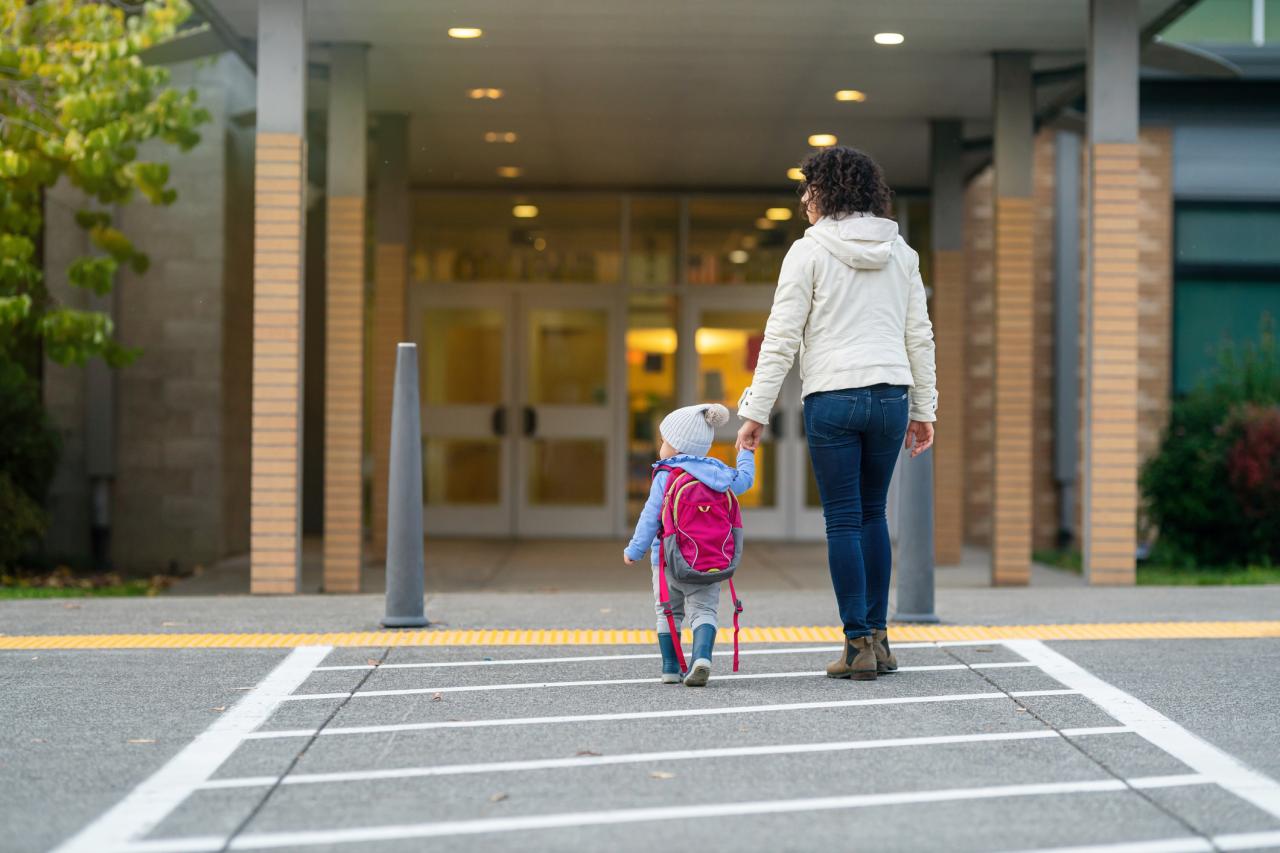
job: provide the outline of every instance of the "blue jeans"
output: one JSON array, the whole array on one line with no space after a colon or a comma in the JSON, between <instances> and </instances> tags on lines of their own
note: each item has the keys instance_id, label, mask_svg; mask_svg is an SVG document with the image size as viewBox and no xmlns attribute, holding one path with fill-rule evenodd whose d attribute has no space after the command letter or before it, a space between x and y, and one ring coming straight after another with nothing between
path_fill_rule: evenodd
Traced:
<instances>
[{"instance_id":1,"label":"blue jeans","mask_svg":"<svg viewBox=\"0 0 1280 853\"><path fill-rule=\"evenodd\" d=\"M812 462L825 516L830 573L845 634L849 639L869 635L873 630L886 628L892 557L885 512L887 491L908 423L907 387L881 384L868 387L812 393L804 399L804 420Z\"/></svg>"}]
</instances>

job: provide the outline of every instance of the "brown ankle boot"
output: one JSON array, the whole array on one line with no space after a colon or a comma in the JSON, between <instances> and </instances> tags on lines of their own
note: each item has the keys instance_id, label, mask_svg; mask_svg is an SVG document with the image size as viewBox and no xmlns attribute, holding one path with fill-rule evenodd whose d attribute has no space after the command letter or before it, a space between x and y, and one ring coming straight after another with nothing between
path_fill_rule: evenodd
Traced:
<instances>
[{"instance_id":1,"label":"brown ankle boot","mask_svg":"<svg viewBox=\"0 0 1280 853\"><path fill-rule=\"evenodd\" d=\"M872 637L877 666L878 674L892 673L897 671L898 664L889 644L886 630L874 630Z\"/></svg>"},{"instance_id":2,"label":"brown ankle boot","mask_svg":"<svg viewBox=\"0 0 1280 853\"><path fill-rule=\"evenodd\" d=\"M843 652L840 658L827 666L826 671L827 676L833 678L851 678L855 680L875 680L877 676L876 651L871 637L861 637L852 639L846 638Z\"/></svg>"}]
</instances>

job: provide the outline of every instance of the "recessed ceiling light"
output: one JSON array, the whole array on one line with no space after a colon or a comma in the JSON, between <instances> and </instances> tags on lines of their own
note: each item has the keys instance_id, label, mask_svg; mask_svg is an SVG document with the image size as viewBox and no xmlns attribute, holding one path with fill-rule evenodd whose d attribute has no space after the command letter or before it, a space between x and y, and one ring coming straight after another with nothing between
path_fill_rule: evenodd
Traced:
<instances>
[{"instance_id":1,"label":"recessed ceiling light","mask_svg":"<svg viewBox=\"0 0 1280 853\"><path fill-rule=\"evenodd\" d=\"M745 264L749 259L749 253L740 249L728 252L728 259L731 263L738 264Z\"/></svg>"},{"instance_id":2,"label":"recessed ceiling light","mask_svg":"<svg viewBox=\"0 0 1280 853\"><path fill-rule=\"evenodd\" d=\"M874 34L874 42L881 45L897 45L902 44L905 40L904 36L900 33L888 32Z\"/></svg>"},{"instance_id":3,"label":"recessed ceiling light","mask_svg":"<svg viewBox=\"0 0 1280 853\"><path fill-rule=\"evenodd\" d=\"M484 141L488 143L513 143L517 141L517 133L508 131L508 132L489 131L484 133Z\"/></svg>"},{"instance_id":4,"label":"recessed ceiling light","mask_svg":"<svg viewBox=\"0 0 1280 853\"><path fill-rule=\"evenodd\" d=\"M808 143L814 147L827 147L834 146L837 142L837 137L833 134L816 134L808 136Z\"/></svg>"},{"instance_id":5,"label":"recessed ceiling light","mask_svg":"<svg viewBox=\"0 0 1280 853\"><path fill-rule=\"evenodd\" d=\"M785 207L774 207L766 210L765 215L768 220L775 221L787 221L791 219L793 215L793 211L789 208Z\"/></svg>"},{"instance_id":6,"label":"recessed ceiling light","mask_svg":"<svg viewBox=\"0 0 1280 853\"><path fill-rule=\"evenodd\" d=\"M866 99L866 94L859 90L847 89L845 90L838 90L835 94L835 99L842 102L864 102Z\"/></svg>"},{"instance_id":7,"label":"recessed ceiling light","mask_svg":"<svg viewBox=\"0 0 1280 853\"><path fill-rule=\"evenodd\" d=\"M497 168L497 173L500 177L507 178L516 178L521 176L523 171L521 167L515 166L502 166Z\"/></svg>"},{"instance_id":8,"label":"recessed ceiling light","mask_svg":"<svg viewBox=\"0 0 1280 853\"><path fill-rule=\"evenodd\" d=\"M529 204L518 204L512 208L513 215L517 218L528 219L537 217L538 213L538 209L535 205Z\"/></svg>"},{"instance_id":9,"label":"recessed ceiling light","mask_svg":"<svg viewBox=\"0 0 1280 853\"><path fill-rule=\"evenodd\" d=\"M805 180L805 176L802 170L798 167L792 167L787 170L787 177L792 180L797 181L801 181Z\"/></svg>"},{"instance_id":10,"label":"recessed ceiling light","mask_svg":"<svg viewBox=\"0 0 1280 853\"><path fill-rule=\"evenodd\" d=\"M755 227L760 230L773 230L777 227L775 222L765 217L761 217L756 220Z\"/></svg>"},{"instance_id":11,"label":"recessed ceiling light","mask_svg":"<svg viewBox=\"0 0 1280 853\"><path fill-rule=\"evenodd\" d=\"M468 90L468 98L479 100L486 99L497 100L504 96L503 90L498 88L475 88Z\"/></svg>"},{"instance_id":12,"label":"recessed ceiling light","mask_svg":"<svg viewBox=\"0 0 1280 853\"><path fill-rule=\"evenodd\" d=\"M460 39L474 39L483 36L483 30L479 28L469 27L455 27L448 29L448 34L451 38Z\"/></svg>"}]
</instances>

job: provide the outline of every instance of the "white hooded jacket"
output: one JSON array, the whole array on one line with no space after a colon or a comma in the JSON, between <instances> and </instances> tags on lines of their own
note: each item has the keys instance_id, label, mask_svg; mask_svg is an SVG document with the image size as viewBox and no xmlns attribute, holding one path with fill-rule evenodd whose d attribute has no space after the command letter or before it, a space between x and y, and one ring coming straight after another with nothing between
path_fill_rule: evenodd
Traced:
<instances>
[{"instance_id":1,"label":"white hooded jacket","mask_svg":"<svg viewBox=\"0 0 1280 853\"><path fill-rule=\"evenodd\" d=\"M784 259L751 387L741 395L738 416L766 424L783 382L798 352L804 396L820 391L863 387L881 383L910 386L910 420L934 421L937 402L933 336L917 254L899 235L895 221L858 213L838 219L824 217L795 242Z\"/></svg>"}]
</instances>

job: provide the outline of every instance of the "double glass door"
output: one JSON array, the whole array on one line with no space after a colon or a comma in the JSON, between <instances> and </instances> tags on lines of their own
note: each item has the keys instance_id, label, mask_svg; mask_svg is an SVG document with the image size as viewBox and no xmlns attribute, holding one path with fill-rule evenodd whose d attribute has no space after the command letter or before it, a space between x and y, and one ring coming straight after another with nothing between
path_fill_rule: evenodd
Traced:
<instances>
[{"instance_id":1,"label":"double glass door","mask_svg":"<svg viewBox=\"0 0 1280 853\"><path fill-rule=\"evenodd\" d=\"M689 294L682 305L680 341L694 343L680 347L682 405L701 401L724 403L733 415L728 423L717 431L711 454L732 465L735 459L734 441L741 422L736 416L737 402L743 390L751 383L771 305L773 291L755 286L727 286ZM805 539L822 537L823 531L821 508L806 445L801 404L801 384L794 366L775 406L760 449L756 453L756 484L741 500L746 528L753 538Z\"/></svg>"},{"instance_id":2,"label":"double glass door","mask_svg":"<svg viewBox=\"0 0 1280 853\"><path fill-rule=\"evenodd\" d=\"M551 286L522 288L474 286L461 294L419 287L414 293L410 305L411 333L419 345L424 463L424 527L430 535L598 536L612 533L620 504L622 469L620 454L621 415L615 397L621 390L620 316L614 294Z\"/></svg>"}]
</instances>

